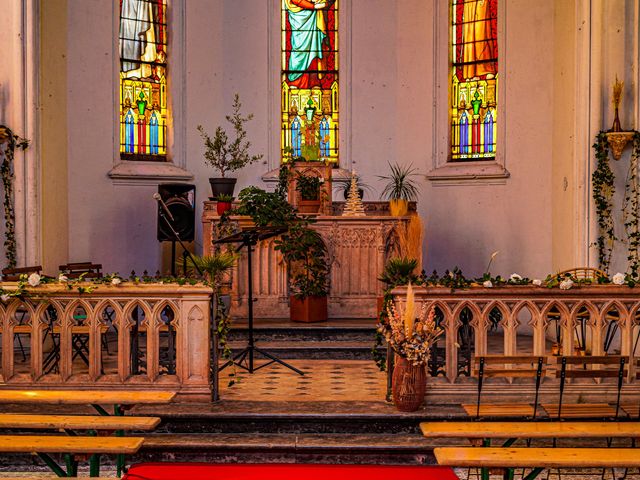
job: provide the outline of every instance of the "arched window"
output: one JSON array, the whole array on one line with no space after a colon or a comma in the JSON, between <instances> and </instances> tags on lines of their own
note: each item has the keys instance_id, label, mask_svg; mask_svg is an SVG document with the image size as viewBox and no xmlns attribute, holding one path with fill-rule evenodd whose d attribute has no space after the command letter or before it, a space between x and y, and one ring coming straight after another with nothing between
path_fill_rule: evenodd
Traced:
<instances>
[{"instance_id":1,"label":"arched window","mask_svg":"<svg viewBox=\"0 0 640 480\"><path fill-rule=\"evenodd\" d=\"M327 0L319 3L309 0L281 0L282 61L281 70L282 100L281 123L283 130L281 137L281 152L283 161L287 161L286 149L292 148L294 156L302 156L308 161L325 160L338 164L338 85L339 81L338 54L338 9L340 0ZM298 146L293 141L299 141Z\"/></svg>"},{"instance_id":2,"label":"arched window","mask_svg":"<svg viewBox=\"0 0 640 480\"><path fill-rule=\"evenodd\" d=\"M452 132L450 153L452 161L461 161L494 160L496 149L497 115L498 57L497 19L498 0L450 0L451 31L450 40L451 57L450 88Z\"/></svg>"},{"instance_id":3,"label":"arched window","mask_svg":"<svg viewBox=\"0 0 640 480\"><path fill-rule=\"evenodd\" d=\"M166 161L166 146L167 104L166 91L167 45L166 0L120 0L120 23L119 36L120 58L120 151L122 160ZM137 124L137 135L133 135L133 123ZM137 117L134 122L133 115Z\"/></svg>"}]
</instances>

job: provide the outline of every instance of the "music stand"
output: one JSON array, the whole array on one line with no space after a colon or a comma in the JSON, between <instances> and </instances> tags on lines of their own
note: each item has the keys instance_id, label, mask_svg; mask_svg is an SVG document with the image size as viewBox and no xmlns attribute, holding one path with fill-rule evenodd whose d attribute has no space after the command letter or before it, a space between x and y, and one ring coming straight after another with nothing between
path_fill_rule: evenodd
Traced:
<instances>
[{"instance_id":1,"label":"music stand","mask_svg":"<svg viewBox=\"0 0 640 480\"><path fill-rule=\"evenodd\" d=\"M251 373L274 363L277 363L303 376L304 372L279 359L272 354L260 348L255 346L253 326L253 288L252 255L253 247L260 241L277 236L285 232L287 228L281 227L255 227L255 228L244 230L212 242L218 244L241 243L235 251L240 251L243 247L247 246L248 294L248 342L247 346L219 369L219 372L231 364L235 364ZM254 368L254 352L259 353L271 361ZM246 358L247 366L241 364Z\"/></svg>"}]
</instances>

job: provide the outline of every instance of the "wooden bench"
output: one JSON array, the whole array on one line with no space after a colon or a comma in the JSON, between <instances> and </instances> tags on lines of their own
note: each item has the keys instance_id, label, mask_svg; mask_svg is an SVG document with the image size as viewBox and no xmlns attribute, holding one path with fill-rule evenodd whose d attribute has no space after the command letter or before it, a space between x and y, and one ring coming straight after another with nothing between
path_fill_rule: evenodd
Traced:
<instances>
[{"instance_id":1,"label":"wooden bench","mask_svg":"<svg viewBox=\"0 0 640 480\"><path fill-rule=\"evenodd\" d=\"M29 435L0 435L0 452L7 453L31 453L36 454L59 476L76 476L79 461L78 456L90 456L93 461L103 454L114 454L118 455L133 454L139 450L145 439L141 437L107 437L85 436L55 436L47 435L43 436ZM65 454L67 459L67 470L62 469L48 454L50 453ZM98 468L92 467L93 476L99 476L99 462Z\"/></svg>"},{"instance_id":2,"label":"wooden bench","mask_svg":"<svg viewBox=\"0 0 640 480\"><path fill-rule=\"evenodd\" d=\"M434 451L438 464L443 466L458 467L520 468L531 467L541 470L545 468L592 467L610 468L614 467L640 467L640 450L633 448L513 448L487 447L483 448L471 447L437 447Z\"/></svg>"},{"instance_id":3,"label":"wooden bench","mask_svg":"<svg viewBox=\"0 0 640 480\"><path fill-rule=\"evenodd\" d=\"M100 415L110 417L109 413L101 405L114 405L114 416L123 416L125 411L137 404L169 404L177 393L169 391L138 391L116 390L15 390L1 389L0 394L0 403L54 404L65 405L78 405L87 404L92 406ZM124 454L119 454L117 460L117 473L119 476L124 466ZM99 469L99 461L96 462ZM123 429L119 429L120 434Z\"/></svg>"},{"instance_id":4,"label":"wooden bench","mask_svg":"<svg viewBox=\"0 0 640 480\"><path fill-rule=\"evenodd\" d=\"M612 465L597 459L606 459L616 455L618 450L631 451L640 463L640 451L635 449L619 449L605 448L599 449L527 448L512 448L513 443L519 439L546 438L592 438L606 438L608 443L612 438L625 438L634 439L640 435L640 422L554 422L424 422L419 424L424 436L430 438L466 438L477 447L470 448L464 447L447 449L440 457L436 454L439 464L446 466L467 467L479 467L483 469L483 478L488 478L488 468L499 467L509 469L504 472L505 479L513 479L513 467L534 467L533 471L522 478L532 480L542 471L543 467L576 467L585 466L596 467L600 466L611 467L619 466L630 467L636 465ZM583 465L576 462L585 450L595 450L601 457L595 457L594 465ZM559 457L565 462L558 465L546 461L553 456L555 451L579 451ZM507 439L501 447L490 448L491 439ZM540 460L540 463L531 463L531 459ZM435 448L436 452L443 449Z\"/></svg>"},{"instance_id":5,"label":"wooden bench","mask_svg":"<svg viewBox=\"0 0 640 480\"><path fill-rule=\"evenodd\" d=\"M521 438L633 438L640 437L640 422L577 422L573 421L553 422L543 421L545 422L423 422L419 425L424 436L430 438L466 438L470 439Z\"/></svg>"},{"instance_id":6,"label":"wooden bench","mask_svg":"<svg viewBox=\"0 0 640 480\"><path fill-rule=\"evenodd\" d=\"M626 366L630 357L615 355L605 356L572 356L552 357L560 367L556 369L555 374L560 380L560 391L558 404L545 403L541 405L551 418L617 418L620 411L620 401L622 385L627 372ZM605 379L612 378L617 379L617 399L615 405L604 403L563 404L563 396L566 383L566 379ZM615 368L607 368L613 365ZM574 368L566 368L570 366Z\"/></svg>"},{"instance_id":7,"label":"wooden bench","mask_svg":"<svg viewBox=\"0 0 640 480\"><path fill-rule=\"evenodd\" d=\"M76 405L86 404L95 406L104 405L116 405L121 410L132 407L137 404L168 404L176 397L176 392L166 391L104 390L17 390L1 389L0 394L0 403L22 403L45 404ZM101 408L100 414L106 415L108 413Z\"/></svg>"},{"instance_id":8,"label":"wooden bench","mask_svg":"<svg viewBox=\"0 0 640 480\"><path fill-rule=\"evenodd\" d=\"M149 431L155 429L162 419L158 417L110 416L80 415L60 415L0 413L0 429L37 429L68 430L125 431Z\"/></svg>"},{"instance_id":9,"label":"wooden bench","mask_svg":"<svg viewBox=\"0 0 640 480\"><path fill-rule=\"evenodd\" d=\"M474 357L474 375L478 376L477 404L461 404L468 415L478 418L483 417L528 417L535 418L537 413L539 388L545 373L546 357L542 356L518 355L513 356L499 355L486 355ZM505 403L481 405L481 395L485 378L495 378L493 377L512 378L535 378L535 399L533 404L528 404Z\"/></svg>"}]
</instances>

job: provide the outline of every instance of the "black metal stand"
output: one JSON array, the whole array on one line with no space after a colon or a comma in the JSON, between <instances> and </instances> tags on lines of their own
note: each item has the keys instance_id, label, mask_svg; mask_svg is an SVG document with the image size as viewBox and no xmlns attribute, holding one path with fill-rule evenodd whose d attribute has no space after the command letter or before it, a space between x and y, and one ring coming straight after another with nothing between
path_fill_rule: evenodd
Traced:
<instances>
[{"instance_id":1,"label":"black metal stand","mask_svg":"<svg viewBox=\"0 0 640 480\"><path fill-rule=\"evenodd\" d=\"M209 302L210 318L210 334L214 348L212 349L213 357L210 361L213 365L210 369L210 380L212 388L212 401L216 402L219 398L217 375L211 375L215 370L218 361L217 348L217 324L216 320L217 302L216 292L212 290L211 298ZM204 273L184 244L171 222L166 216L162 208L159 211L161 217L172 232L173 237L172 242L172 275L175 275L175 244L177 240L183 250L183 268L186 274L186 259L190 258L194 267L203 278Z\"/></svg>"},{"instance_id":2,"label":"black metal stand","mask_svg":"<svg viewBox=\"0 0 640 480\"><path fill-rule=\"evenodd\" d=\"M254 247L260 240L264 240L281 234L285 229L263 227L246 230L218 240L213 243L217 244L226 243L241 243L236 251L240 251L243 247L247 246L248 314L248 342L247 346L219 369L220 372L225 368L233 364L252 373L273 363L277 363L295 372L300 375L304 375L304 372L281 360L272 354L260 348L255 346L254 331L253 304L254 300L253 293L252 252ZM257 367L254 364L254 354L256 352L269 359L269 361ZM242 364L246 361L246 365Z\"/></svg>"}]
</instances>

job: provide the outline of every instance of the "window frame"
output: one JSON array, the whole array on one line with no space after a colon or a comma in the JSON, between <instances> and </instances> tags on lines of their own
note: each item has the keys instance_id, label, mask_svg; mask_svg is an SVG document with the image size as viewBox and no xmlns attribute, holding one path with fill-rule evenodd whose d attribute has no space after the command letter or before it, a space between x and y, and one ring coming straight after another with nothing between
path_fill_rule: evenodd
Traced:
<instances>
[{"instance_id":1,"label":"window frame","mask_svg":"<svg viewBox=\"0 0 640 480\"><path fill-rule=\"evenodd\" d=\"M430 181L448 184L471 183L504 183L510 175L506 167L506 154L507 116L506 87L508 80L506 76L506 8L507 0L498 0L498 49L499 83L497 103L498 116L496 154L494 160L464 161L451 161L450 154L451 144L451 120L450 115L451 55L452 42L451 35L451 0L445 2L434 2L435 11L433 29L434 35L433 42L435 47L434 64L434 89L433 136L432 169L426 174Z\"/></svg>"},{"instance_id":2,"label":"window frame","mask_svg":"<svg viewBox=\"0 0 640 480\"><path fill-rule=\"evenodd\" d=\"M193 174L186 170L186 127L185 116L186 94L186 63L186 0L167 0L166 12L167 34L167 54L171 69L167 73L167 104L166 159L162 161L135 160L131 159L122 160L120 150L120 51L119 46L120 24L120 0L112 0L112 34L113 124L113 167L107 174L114 184L133 185L154 185L167 181L188 181L193 179Z\"/></svg>"}]
</instances>

